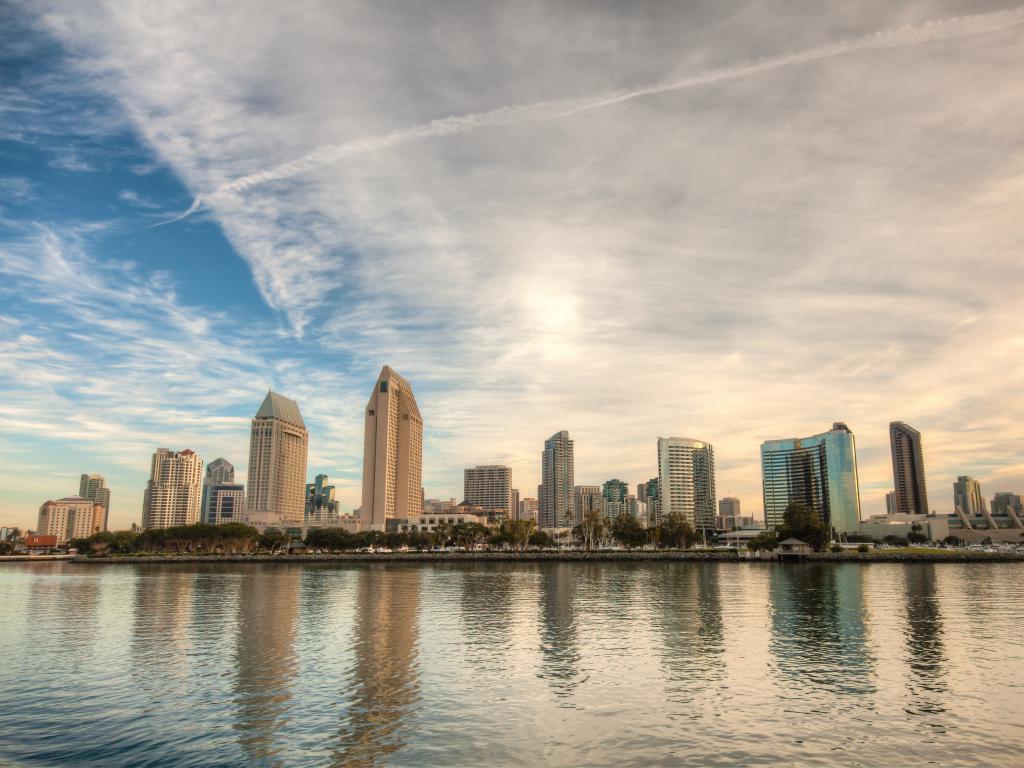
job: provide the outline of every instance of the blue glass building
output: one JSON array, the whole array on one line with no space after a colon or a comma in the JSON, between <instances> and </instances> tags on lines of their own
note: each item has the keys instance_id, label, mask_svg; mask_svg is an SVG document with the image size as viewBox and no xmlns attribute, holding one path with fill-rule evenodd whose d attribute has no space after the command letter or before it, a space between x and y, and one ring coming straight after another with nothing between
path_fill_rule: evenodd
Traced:
<instances>
[{"instance_id":1,"label":"blue glass building","mask_svg":"<svg viewBox=\"0 0 1024 768\"><path fill-rule=\"evenodd\" d=\"M844 423L836 422L828 432L809 437L765 441L761 448L765 518L767 527L771 529L782 524L786 508L793 503L801 503L813 508L822 524L838 534L859 532L860 514L859 486L854 435Z\"/></svg>"}]
</instances>

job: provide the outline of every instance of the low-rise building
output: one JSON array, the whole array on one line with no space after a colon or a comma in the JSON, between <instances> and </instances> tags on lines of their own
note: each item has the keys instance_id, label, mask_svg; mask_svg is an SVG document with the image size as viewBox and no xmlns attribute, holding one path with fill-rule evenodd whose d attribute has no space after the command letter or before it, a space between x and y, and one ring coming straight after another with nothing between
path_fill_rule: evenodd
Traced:
<instances>
[{"instance_id":1,"label":"low-rise building","mask_svg":"<svg viewBox=\"0 0 1024 768\"><path fill-rule=\"evenodd\" d=\"M467 523L487 524L487 516L482 514L474 514L453 510L444 513L425 515L413 520L396 520L396 530L403 533L412 531L433 532L440 525L445 524L451 526Z\"/></svg>"},{"instance_id":2,"label":"low-rise building","mask_svg":"<svg viewBox=\"0 0 1024 768\"><path fill-rule=\"evenodd\" d=\"M949 516L943 515L895 514L873 516L861 522L860 529L860 534L876 540L882 540L887 536L895 536L905 538L914 531L914 525L920 526L919 532L925 536L929 541L941 541L950 535Z\"/></svg>"},{"instance_id":3,"label":"low-rise building","mask_svg":"<svg viewBox=\"0 0 1024 768\"><path fill-rule=\"evenodd\" d=\"M59 544L57 535L45 535L33 534L25 537L24 544L25 548L29 553L36 552L48 552L57 548Z\"/></svg>"}]
</instances>

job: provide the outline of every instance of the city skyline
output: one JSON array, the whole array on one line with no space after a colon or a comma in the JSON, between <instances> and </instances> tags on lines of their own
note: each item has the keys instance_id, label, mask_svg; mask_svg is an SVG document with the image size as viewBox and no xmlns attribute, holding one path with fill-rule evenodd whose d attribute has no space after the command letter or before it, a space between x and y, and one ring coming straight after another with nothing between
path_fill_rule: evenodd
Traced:
<instances>
[{"instance_id":1,"label":"city skyline","mask_svg":"<svg viewBox=\"0 0 1024 768\"><path fill-rule=\"evenodd\" d=\"M545 437L564 427L575 439L576 483L643 482L657 474L652 440L659 434L700 435L715 445L716 482L754 515L761 511L760 443L784 435L809 435L840 419L856 432L863 517L882 512L893 481L887 423L901 419L925 435L930 507L950 511L952 483L961 475L978 479L987 497L1024 488L1024 390L1019 313L1008 297L1024 284L1019 258L1024 175L1013 162L1022 107L1014 71L1022 47L1019 9L1005 2L923 2L902 8L873 0L855 6L828 1L814 14L741 2L728 8L667 6L636 15L610 5L538 3L528 26L511 6L497 25L483 8L465 7L456 30L427 3L390 24L369 3L352 6L361 23L349 26L327 3L308 7L331 46L298 19L279 26L271 8L256 3L244 20L202 6L185 15L170 2L144 21L133 8L16 5L5 17L0 67L13 109L0 125L5 166L0 176L0 523L32 527L42 500L66 497L84 470L107 476L112 529L137 521L149 457L159 445L230 459L244 478L252 407L270 387L300 401L311 435L307 481L328 474L344 511L360 506L364 391L385 360L415 383L425 421L423 481L430 496L458 496L464 467L505 464L525 498L540 481L537 452ZM966 348L992 375L962 376ZM412 51L403 43L426 27L438 32ZM358 57L351 27L375 45ZM526 30L590 30L579 39Z\"/></svg>"}]
</instances>

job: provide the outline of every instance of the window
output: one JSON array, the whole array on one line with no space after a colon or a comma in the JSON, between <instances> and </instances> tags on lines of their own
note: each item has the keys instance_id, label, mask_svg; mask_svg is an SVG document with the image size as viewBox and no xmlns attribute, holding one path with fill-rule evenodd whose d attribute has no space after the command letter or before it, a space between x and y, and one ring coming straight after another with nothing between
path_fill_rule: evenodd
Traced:
<instances>
[{"instance_id":1,"label":"window","mask_svg":"<svg viewBox=\"0 0 1024 768\"><path fill-rule=\"evenodd\" d=\"M388 391L388 383L385 379L380 382L380 386L379 391L383 393Z\"/></svg>"}]
</instances>

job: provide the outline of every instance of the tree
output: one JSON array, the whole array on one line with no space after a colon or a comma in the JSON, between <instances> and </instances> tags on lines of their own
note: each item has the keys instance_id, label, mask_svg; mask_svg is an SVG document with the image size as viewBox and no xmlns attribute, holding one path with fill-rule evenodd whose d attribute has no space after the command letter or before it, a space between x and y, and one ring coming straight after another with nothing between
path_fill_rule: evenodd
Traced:
<instances>
[{"instance_id":1,"label":"tree","mask_svg":"<svg viewBox=\"0 0 1024 768\"><path fill-rule=\"evenodd\" d=\"M909 544L907 538L890 534L883 537L882 542L892 546L901 547L905 547Z\"/></svg>"},{"instance_id":2,"label":"tree","mask_svg":"<svg viewBox=\"0 0 1024 768\"><path fill-rule=\"evenodd\" d=\"M908 542L918 544L926 542L928 540L926 535L921 532L923 529L921 525L917 523L914 523L911 528L911 532L906 537Z\"/></svg>"},{"instance_id":3,"label":"tree","mask_svg":"<svg viewBox=\"0 0 1024 768\"><path fill-rule=\"evenodd\" d=\"M584 548L588 550L592 549L595 543L604 537L606 529L606 522L603 514L598 509L590 509L584 515L582 522L578 527L579 537L583 542Z\"/></svg>"},{"instance_id":4,"label":"tree","mask_svg":"<svg viewBox=\"0 0 1024 768\"><path fill-rule=\"evenodd\" d=\"M943 543L949 546L954 546L958 547L963 546L963 541L958 537L954 535L949 535L943 539ZM1021 535L1024 537L1024 534Z\"/></svg>"},{"instance_id":5,"label":"tree","mask_svg":"<svg viewBox=\"0 0 1024 768\"><path fill-rule=\"evenodd\" d=\"M647 532L632 514L624 512L618 516L612 525L611 532L614 539L627 548L632 548L643 545L647 540Z\"/></svg>"},{"instance_id":6,"label":"tree","mask_svg":"<svg viewBox=\"0 0 1024 768\"><path fill-rule=\"evenodd\" d=\"M662 520L657 534L659 545L665 548L690 548L696 540L696 534L691 524L678 512L672 512Z\"/></svg>"},{"instance_id":7,"label":"tree","mask_svg":"<svg viewBox=\"0 0 1024 768\"><path fill-rule=\"evenodd\" d=\"M556 543L552 537L545 531L541 530L536 530L529 535L528 541L528 545L540 548L549 548L554 547Z\"/></svg>"},{"instance_id":8,"label":"tree","mask_svg":"<svg viewBox=\"0 0 1024 768\"><path fill-rule=\"evenodd\" d=\"M259 539L259 548L273 551L287 543L288 539L287 535L283 532L275 528L266 528Z\"/></svg>"},{"instance_id":9,"label":"tree","mask_svg":"<svg viewBox=\"0 0 1024 768\"><path fill-rule=\"evenodd\" d=\"M816 551L822 551L829 540L828 532L818 517L817 513L810 506L800 503L792 503L786 508L782 525L778 527L778 536L780 541L789 538L795 538L808 544Z\"/></svg>"},{"instance_id":10,"label":"tree","mask_svg":"<svg viewBox=\"0 0 1024 768\"><path fill-rule=\"evenodd\" d=\"M432 533L437 547L448 547L453 535L453 524L446 522L439 522Z\"/></svg>"},{"instance_id":11,"label":"tree","mask_svg":"<svg viewBox=\"0 0 1024 768\"><path fill-rule=\"evenodd\" d=\"M748 541L746 547L752 551L770 551L776 549L778 545L778 535L773 531L763 531Z\"/></svg>"},{"instance_id":12,"label":"tree","mask_svg":"<svg viewBox=\"0 0 1024 768\"><path fill-rule=\"evenodd\" d=\"M491 539L492 544L508 545L517 550L525 549L535 525L533 520L506 520L501 521L498 531Z\"/></svg>"},{"instance_id":13,"label":"tree","mask_svg":"<svg viewBox=\"0 0 1024 768\"><path fill-rule=\"evenodd\" d=\"M870 550L869 544L865 543L860 543L857 548L858 553L863 554L867 554Z\"/></svg>"},{"instance_id":14,"label":"tree","mask_svg":"<svg viewBox=\"0 0 1024 768\"><path fill-rule=\"evenodd\" d=\"M482 524L473 522L458 523L454 526L452 535L457 545L469 549L473 549L480 543L486 540L489 535L489 529Z\"/></svg>"}]
</instances>

